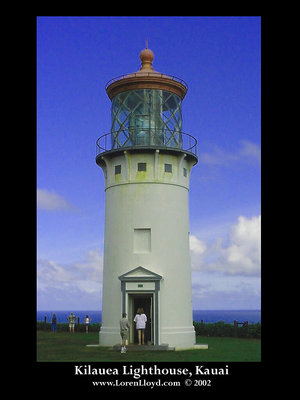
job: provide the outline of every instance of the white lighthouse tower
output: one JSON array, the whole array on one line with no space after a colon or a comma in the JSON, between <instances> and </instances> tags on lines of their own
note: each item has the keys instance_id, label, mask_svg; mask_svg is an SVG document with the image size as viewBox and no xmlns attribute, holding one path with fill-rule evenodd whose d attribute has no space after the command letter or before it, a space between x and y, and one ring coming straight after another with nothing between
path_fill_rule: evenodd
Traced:
<instances>
[{"instance_id":1,"label":"white lighthouse tower","mask_svg":"<svg viewBox=\"0 0 300 400\"><path fill-rule=\"evenodd\" d=\"M102 324L99 341L102 346L110 346L120 343L120 332L119 323L122 312L126 312L131 326L128 343L137 343L137 339L133 319L138 308L142 306L148 319L145 335L145 341L149 346L166 344L177 349L192 348L195 342L195 335L192 316L192 298L189 244L189 180L192 167L197 163L196 146L196 139L190 135L182 132L182 122L181 105L187 91L187 85L180 79L155 71L152 66L154 56L152 51L146 47L140 54L142 65L139 71L113 79L106 86L106 91L112 103L111 110L111 132L100 137L97 141L96 163L102 168L105 178L105 224L102 313Z\"/></svg>"}]
</instances>

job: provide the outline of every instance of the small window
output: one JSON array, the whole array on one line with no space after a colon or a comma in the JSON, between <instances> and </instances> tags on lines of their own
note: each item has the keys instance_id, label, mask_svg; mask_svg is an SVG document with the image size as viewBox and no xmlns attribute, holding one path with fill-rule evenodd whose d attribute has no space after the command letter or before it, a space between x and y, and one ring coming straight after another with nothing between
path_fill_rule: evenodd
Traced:
<instances>
[{"instance_id":1,"label":"small window","mask_svg":"<svg viewBox=\"0 0 300 400\"><path fill-rule=\"evenodd\" d=\"M138 171L146 171L146 163L138 163Z\"/></svg>"},{"instance_id":2,"label":"small window","mask_svg":"<svg viewBox=\"0 0 300 400\"><path fill-rule=\"evenodd\" d=\"M165 172L173 173L172 172L172 164L165 164Z\"/></svg>"},{"instance_id":3,"label":"small window","mask_svg":"<svg viewBox=\"0 0 300 400\"><path fill-rule=\"evenodd\" d=\"M151 251L151 229L149 228L141 229L143 228L136 228L138 229L134 229L133 244L133 251L135 254L139 254L150 253Z\"/></svg>"},{"instance_id":4,"label":"small window","mask_svg":"<svg viewBox=\"0 0 300 400\"><path fill-rule=\"evenodd\" d=\"M121 165L116 165L115 168L115 176L117 174L121 174Z\"/></svg>"},{"instance_id":5,"label":"small window","mask_svg":"<svg viewBox=\"0 0 300 400\"><path fill-rule=\"evenodd\" d=\"M183 168L183 174L186 178L187 176L187 169L185 168Z\"/></svg>"}]
</instances>

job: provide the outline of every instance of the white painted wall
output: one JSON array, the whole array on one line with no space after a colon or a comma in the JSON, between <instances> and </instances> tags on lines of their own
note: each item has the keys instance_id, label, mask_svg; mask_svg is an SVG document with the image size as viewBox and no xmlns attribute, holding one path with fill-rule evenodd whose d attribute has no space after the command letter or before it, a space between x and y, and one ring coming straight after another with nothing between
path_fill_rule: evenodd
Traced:
<instances>
[{"instance_id":1,"label":"white painted wall","mask_svg":"<svg viewBox=\"0 0 300 400\"><path fill-rule=\"evenodd\" d=\"M100 334L100 345L113 345L120 342L119 323L121 316L121 292L119 276L137 267L141 266L162 276L159 298L159 343L166 343L177 348L187 348L192 347L195 341L195 336L192 317L191 273L189 247L189 207L188 200L190 171L193 163L186 161L182 152L177 155L163 154L157 151L146 153L131 153L126 152L112 158L105 157L106 194L104 260L103 287L102 326ZM148 243L147 232L144 238L134 238L134 229L151 229L150 249ZM137 171L137 162L147 162L147 171ZM164 163L172 163L172 173L164 172ZM115 175L115 165L121 165L121 174ZM183 167L187 169L187 178L183 173Z\"/></svg>"}]
</instances>

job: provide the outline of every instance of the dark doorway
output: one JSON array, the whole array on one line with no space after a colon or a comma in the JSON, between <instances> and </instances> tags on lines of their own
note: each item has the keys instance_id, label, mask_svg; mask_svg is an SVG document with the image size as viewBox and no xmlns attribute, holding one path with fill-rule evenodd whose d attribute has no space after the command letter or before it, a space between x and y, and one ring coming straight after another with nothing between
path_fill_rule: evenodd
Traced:
<instances>
[{"instance_id":1,"label":"dark doorway","mask_svg":"<svg viewBox=\"0 0 300 400\"><path fill-rule=\"evenodd\" d=\"M146 313L147 320L145 332L145 344L151 343L152 344L153 343L152 330L152 298L153 298L152 294L135 294L133 298L133 319L136 314L138 309L139 308L143 308L145 315ZM136 329L135 328L135 323L133 323L134 325L134 343L138 343L138 334Z\"/></svg>"}]
</instances>

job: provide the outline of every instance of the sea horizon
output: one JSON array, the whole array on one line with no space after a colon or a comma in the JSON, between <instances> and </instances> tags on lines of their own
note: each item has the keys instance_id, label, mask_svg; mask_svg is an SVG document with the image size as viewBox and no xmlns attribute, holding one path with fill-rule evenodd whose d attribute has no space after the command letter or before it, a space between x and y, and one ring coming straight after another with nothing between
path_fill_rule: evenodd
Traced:
<instances>
[{"instance_id":1,"label":"sea horizon","mask_svg":"<svg viewBox=\"0 0 300 400\"><path fill-rule=\"evenodd\" d=\"M197 322L203 321L205 323L222 321L226 323L233 323L235 319L240 322L248 321L250 323L254 323L261 322L261 309L193 309L193 320ZM67 323L67 317L72 311L78 319L82 322L87 314L91 320L91 323L101 323L102 314L102 310L69 310L71 309L61 310L50 309L48 310L37 310L37 321L44 321L45 315L47 321L50 322L54 312L56 314L58 323Z\"/></svg>"}]
</instances>

